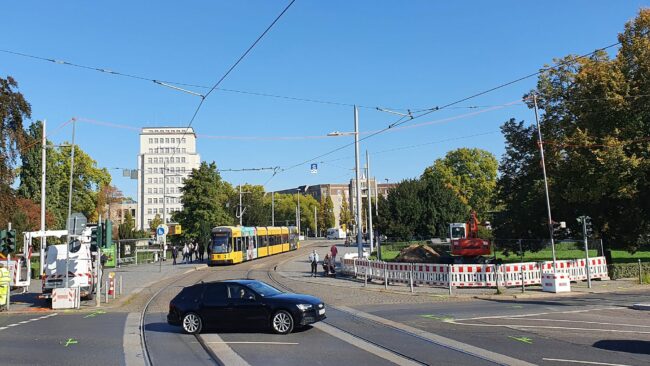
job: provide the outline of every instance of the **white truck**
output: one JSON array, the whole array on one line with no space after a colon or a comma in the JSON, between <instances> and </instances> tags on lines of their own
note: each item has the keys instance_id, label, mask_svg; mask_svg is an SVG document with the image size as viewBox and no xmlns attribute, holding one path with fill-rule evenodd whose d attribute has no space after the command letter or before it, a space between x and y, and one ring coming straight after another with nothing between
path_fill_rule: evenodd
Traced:
<instances>
[{"instance_id":1,"label":"white truck","mask_svg":"<svg viewBox=\"0 0 650 366\"><path fill-rule=\"evenodd\" d=\"M86 228L81 235L77 237L73 244L51 245L47 247L46 252L44 274L42 281L42 298L51 299L53 289L58 288L79 288L80 293L80 297L91 301L94 298L96 290L96 285L101 278L101 269L96 268L96 257L97 253L91 253L90 242L90 228ZM66 287L66 261L68 271L67 280L68 284Z\"/></svg>"},{"instance_id":2,"label":"white truck","mask_svg":"<svg viewBox=\"0 0 650 366\"><path fill-rule=\"evenodd\" d=\"M328 240L335 239L345 239L346 237L346 231L340 228L330 228L328 229L327 230L327 238Z\"/></svg>"}]
</instances>

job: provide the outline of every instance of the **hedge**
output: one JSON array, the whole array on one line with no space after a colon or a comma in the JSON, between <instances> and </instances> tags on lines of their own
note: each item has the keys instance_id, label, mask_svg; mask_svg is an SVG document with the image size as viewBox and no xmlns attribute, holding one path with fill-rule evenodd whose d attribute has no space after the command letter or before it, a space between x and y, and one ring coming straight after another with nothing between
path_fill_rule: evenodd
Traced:
<instances>
[{"instance_id":1,"label":"hedge","mask_svg":"<svg viewBox=\"0 0 650 366\"><path fill-rule=\"evenodd\" d=\"M610 279L614 280L624 278L639 278L639 263L616 263L614 264L608 265L608 271ZM642 272L644 274L650 274L650 263L646 262L641 264Z\"/></svg>"}]
</instances>

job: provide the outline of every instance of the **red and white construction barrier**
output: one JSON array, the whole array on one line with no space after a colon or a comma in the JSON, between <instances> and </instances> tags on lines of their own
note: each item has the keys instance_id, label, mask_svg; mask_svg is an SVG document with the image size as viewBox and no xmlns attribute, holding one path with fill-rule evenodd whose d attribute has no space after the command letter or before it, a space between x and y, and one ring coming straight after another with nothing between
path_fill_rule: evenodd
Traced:
<instances>
[{"instance_id":1,"label":"red and white construction barrier","mask_svg":"<svg viewBox=\"0 0 650 366\"><path fill-rule=\"evenodd\" d=\"M404 263L392 263L362 259L341 259L341 267L344 274L371 280L386 281L390 283L410 283L435 286L470 287L485 287L533 285L543 284L543 274L553 272L553 262L531 262L499 265L491 264L468 264L460 265ZM577 259L573 260L557 260L557 273L569 281L581 281L587 279L587 264L585 259ZM599 279L608 280L607 265L604 257L589 258L589 272L592 279Z\"/></svg>"}]
</instances>

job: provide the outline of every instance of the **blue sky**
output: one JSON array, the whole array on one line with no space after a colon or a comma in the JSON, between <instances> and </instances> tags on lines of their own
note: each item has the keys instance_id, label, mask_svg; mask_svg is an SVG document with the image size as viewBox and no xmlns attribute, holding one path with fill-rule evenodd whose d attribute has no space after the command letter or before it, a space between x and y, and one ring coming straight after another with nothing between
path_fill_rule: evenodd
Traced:
<instances>
[{"instance_id":1,"label":"blue sky","mask_svg":"<svg viewBox=\"0 0 650 366\"><path fill-rule=\"evenodd\" d=\"M346 105L316 103L222 91L211 93L193 124L202 160L215 161L221 169L293 166L353 141L351 137L313 138L334 131L353 130L353 109L347 104L359 104L360 131L376 131L395 121L397 116L376 111L374 107L415 110L443 105L532 72L566 54L582 54L616 42L616 35L647 1L342 1L298 0L273 29L222 84L221 88L341 103ZM282 10L288 1L187 1L144 2L26 1L3 3L3 32L0 49L93 66L151 78L211 86ZM32 119L47 119L50 130L77 116L77 143L104 168L135 168L139 133L131 129L101 126L87 121L101 121L129 127L160 125L186 126L197 104L198 98L147 82L22 57L0 52L0 76L13 75L33 109ZM505 148L498 127L510 117L531 122L534 114L516 102L535 84L535 78L517 84L402 125L411 127L378 135L361 142L362 155L369 149L373 176L393 182L416 176L448 151L461 147L481 147L500 157ZM355 152L352 146L310 162L319 162L319 174L310 174L308 163L280 173L270 180L271 172L221 173L231 183L267 183L267 190L280 189L306 184L345 182L351 178ZM121 170L111 170L114 183L128 195L135 197L136 182L121 177ZM50 138L58 142L71 137L69 125ZM256 139L222 139L208 136L252 137ZM500 106L492 108L461 108L475 106Z\"/></svg>"}]
</instances>

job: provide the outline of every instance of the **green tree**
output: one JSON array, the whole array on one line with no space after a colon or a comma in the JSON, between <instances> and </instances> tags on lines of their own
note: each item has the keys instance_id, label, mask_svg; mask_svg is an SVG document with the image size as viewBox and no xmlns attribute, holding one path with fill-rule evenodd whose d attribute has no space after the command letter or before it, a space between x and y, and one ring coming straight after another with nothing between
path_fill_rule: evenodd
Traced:
<instances>
[{"instance_id":1,"label":"green tree","mask_svg":"<svg viewBox=\"0 0 650 366\"><path fill-rule=\"evenodd\" d=\"M121 239L131 239L136 238L134 229L135 227L135 220L128 209L124 218L124 222L118 226L118 237Z\"/></svg>"},{"instance_id":2,"label":"green tree","mask_svg":"<svg viewBox=\"0 0 650 366\"><path fill-rule=\"evenodd\" d=\"M234 224L234 217L226 211L226 207L232 187L227 182L223 181L214 162L210 163L202 162L198 169L193 169L191 174L186 180L181 190L182 196L183 210L176 212L173 216L173 220L181 224L183 229L182 239L190 239L205 243L209 241L212 227Z\"/></svg>"},{"instance_id":3,"label":"green tree","mask_svg":"<svg viewBox=\"0 0 650 366\"><path fill-rule=\"evenodd\" d=\"M346 229L347 230L351 230L354 224L354 217L352 214L350 206L347 198L344 192L342 196L342 201L341 210L339 216L339 224L342 228L344 224Z\"/></svg>"},{"instance_id":4,"label":"green tree","mask_svg":"<svg viewBox=\"0 0 650 366\"><path fill-rule=\"evenodd\" d=\"M245 226L265 226L270 225L271 219L271 212L270 196L267 200L263 185L256 185L244 184L242 187L242 204L244 211L242 218L242 224ZM233 187L228 193L228 210L231 216L236 218L236 224L240 223L237 217L239 202L239 187Z\"/></svg>"},{"instance_id":5,"label":"green tree","mask_svg":"<svg viewBox=\"0 0 650 366\"><path fill-rule=\"evenodd\" d=\"M318 223L319 235L323 236L328 228L333 228L335 224L334 206L332 201L331 196L321 197L321 201L319 205L318 218Z\"/></svg>"},{"instance_id":6,"label":"green tree","mask_svg":"<svg viewBox=\"0 0 650 366\"><path fill-rule=\"evenodd\" d=\"M82 212L91 222L97 220L99 197L98 193L101 187L109 185L112 178L105 168L100 169L92 158L76 145L73 182L72 212ZM57 149L47 149L46 207L53 214L55 227L64 227L68 210L71 147L65 147ZM26 134L26 139L30 147L22 150L21 155L22 165L20 171L20 184L17 191L20 196L38 202L40 201L41 164L41 150L40 143L42 136L42 122L36 122L29 127Z\"/></svg>"},{"instance_id":7,"label":"green tree","mask_svg":"<svg viewBox=\"0 0 650 366\"><path fill-rule=\"evenodd\" d=\"M159 214L156 214L149 225L150 225L150 229L151 231L155 231L157 227L163 223L163 221Z\"/></svg>"},{"instance_id":8,"label":"green tree","mask_svg":"<svg viewBox=\"0 0 650 366\"><path fill-rule=\"evenodd\" d=\"M643 9L635 19L627 23L623 32L618 36L622 46L612 60L605 51L596 52L591 58L577 58L571 55L556 61L563 65L540 73L536 89L526 96L529 106L533 108L531 96L535 93L539 107L553 218L575 225L575 217L586 214L592 217L597 236L603 238L606 246L623 247L634 250L647 240L650 229L650 152L646 140L650 133L650 105L646 96L650 86L650 9ZM547 222L535 127L509 121L502 127L507 141L506 153L501 163L498 198L504 209L495 219L497 237L549 237Z\"/></svg>"},{"instance_id":9,"label":"green tree","mask_svg":"<svg viewBox=\"0 0 650 366\"><path fill-rule=\"evenodd\" d=\"M498 162L494 155L487 151L476 148L461 148L448 152L444 158L436 160L433 165L427 168L424 173L425 177L436 175L448 186L453 190L460 200L478 213L479 217L483 218L493 209L494 195L496 186Z\"/></svg>"}]
</instances>

